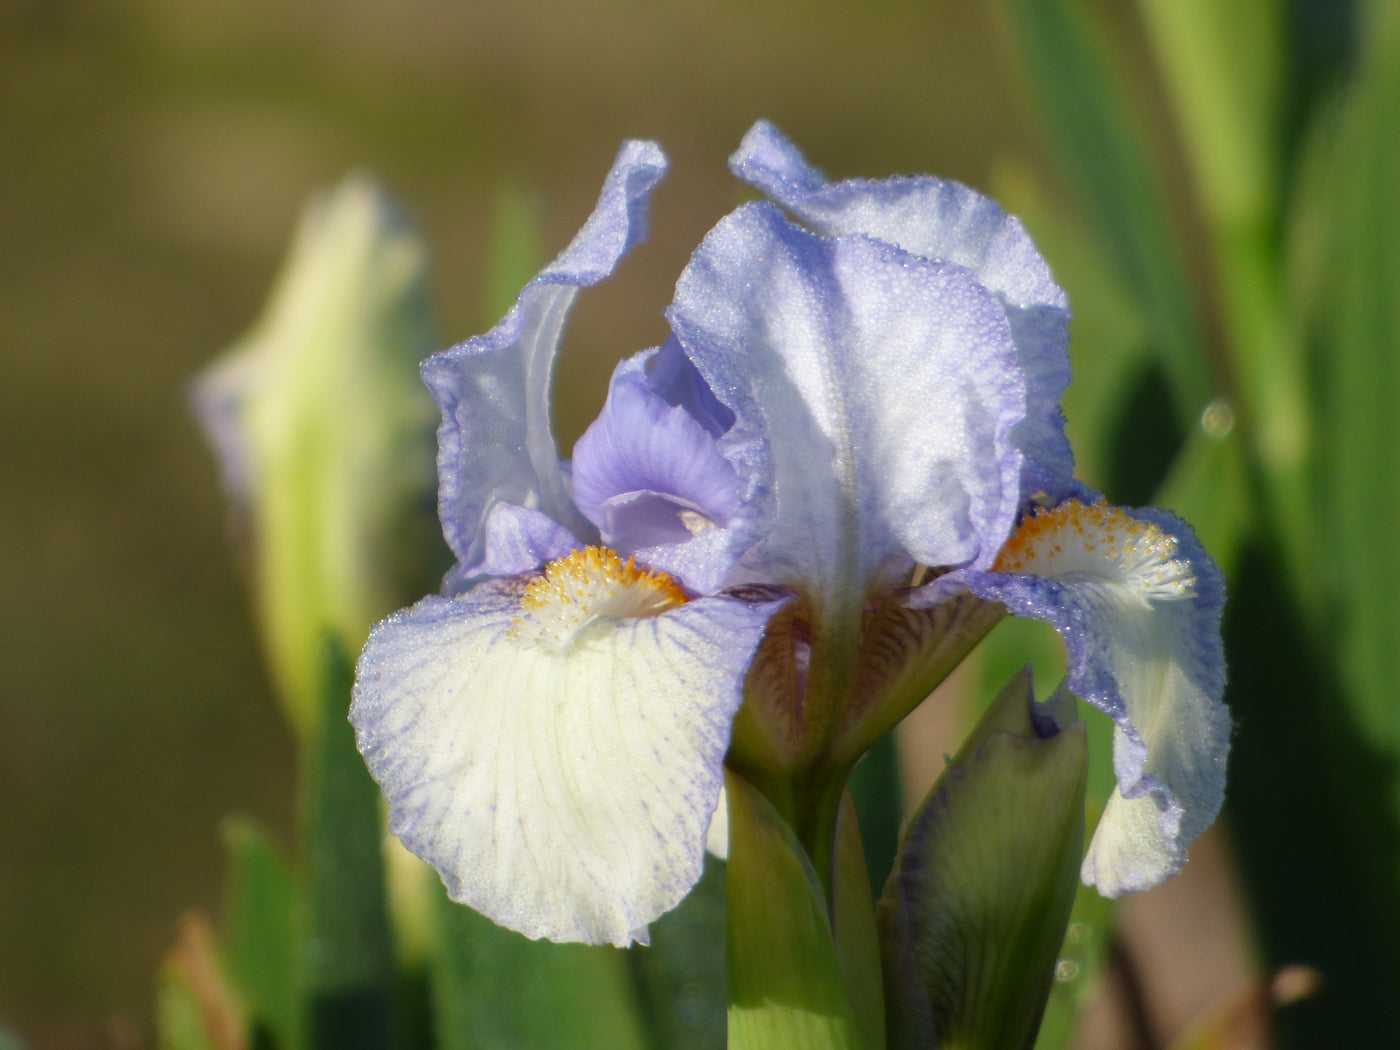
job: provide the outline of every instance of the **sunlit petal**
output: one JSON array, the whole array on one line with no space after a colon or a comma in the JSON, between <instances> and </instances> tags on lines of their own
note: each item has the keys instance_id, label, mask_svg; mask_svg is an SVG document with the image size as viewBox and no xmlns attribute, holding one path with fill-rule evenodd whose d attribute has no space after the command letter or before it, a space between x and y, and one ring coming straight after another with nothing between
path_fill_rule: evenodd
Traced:
<instances>
[{"instance_id":1,"label":"sunlit petal","mask_svg":"<svg viewBox=\"0 0 1400 1050\"><path fill-rule=\"evenodd\" d=\"M1000 555L994 573L960 573L962 581L978 596L1004 603L1012 614L1050 622L1064 638L1069 654L1069 687L1116 720L1114 762L1118 786L1099 824L1081 870L1083 879L1109 897L1150 888L1181 869L1188 846L1211 822L1221 806L1231 725L1223 703L1224 666L1219 624L1224 595L1221 573L1184 523L1162 511L1120 509L1071 501L1027 519Z\"/></svg>"},{"instance_id":2,"label":"sunlit petal","mask_svg":"<svg viewBox=\"0 0 1400 1050\"><path fill-rule=\"evenodd\" d=\"M585 540L595 532L570 499L560 467L550 419L549 392L555 359L566 318L579 290L609 277L627 250L645 237L645 211L650 192L665 174L666 159L655 143L634 141L624 144L606 180L595 211L567 249L527 285L506 317L491 331L434 355L424 362L423 377L443 413L438 433L439 507L445 538L461 562L459 574L481 573L486 557L485 519L493 506L503 502L540 510Z\"/></svg>"},{"instance_id":3,"label":"sunlit petal","mask_svg":"<svg viewBox=\"0 0 1400 1050\"><path fill-rule=\"evenodd\" d=\"M921 257L965 267L1004 304L1028 386L1027 414L1012 436L1026 458L1022 497L1027 500L1041 493L1060 499L1073 473L1073 462L1058 404L1071 376L1067 351L1069 313L1065 297L1019 220L1006 214L994 201L957 182L925 176L829 182L775 126L762 120L751 129L729 162L734 174L757 187L819 233L828 236L866 235L885 241Z\"/></svg>"},{"instance_id":4,"label":"sunlit petal","mask_svg":"<svg viewBox=\"0 0 1400 1050\"><path fill-rule=\"evenodd\" d=\"M677 903L700 877L707 835L722 783L722 764L748 664L776 604L717 597L688 601L667 579L626 566L609 553L589 549L552 564L548 574L484 584L459 599L431 597L377 626L361 658L352 713L361 752L389 802L389 827L410 849L436 866L453 898L530 937L622 945L646 939L646 925Z\"/></svg>"},{"instance_id":5,"label":"sunlit petal","mask_svg":"<svg viewBox=\"0 0 1400 1050\"><path fill-rule=\"evenodd\" d=\"M765 521L763 536L747 564L763 567L768 579L856 608L870 584L891 560L910 558L932 565L975 564L988 568L1013 521L1019 500L1021 459L1009 435L1025 414L1025 387L1004 309L965 269L937 264L865 237L822 239L785 220L770 204L752 204L728 216L706 239L681 277L669 316L675 334L712 391L734 411L737 420L719 444L742 478L758 475L752 502Z\"/></svg>"},{"instance_id":6,"label":"sunlit petal","mask_svg":"<svg viewBox=\"0 0 1400 1050\"><path fill-rule=\"evenodd\" d=\"M637 553L649 564L680 576L695 590L715 591L723 582L742 551L732 549L735 538L724 535L740 506L739 482L733 465L721 455L707 418L694 416L685 404L672 404L653 387L647 365L656 354L651 350L620 363L614 374L605 408L576 445L572 462L575 501L586 516L598 526L607 545Z\"/></svg>"},{"instance_id":7,"label":"sunlit petal","mask_svg":"<svg viewBox=\"0 0 1400 1050\"><path fill-rule=\"evenodd\" d=\"M507 503L498 503L488 511L483 529L485 538L482 557L473 567L459 561L448 573L441 588L444 595L460 594L484 576L504 577L521 574L566 554L578 544L572 532L541 511Z\"/></svg>"}]
</instances>

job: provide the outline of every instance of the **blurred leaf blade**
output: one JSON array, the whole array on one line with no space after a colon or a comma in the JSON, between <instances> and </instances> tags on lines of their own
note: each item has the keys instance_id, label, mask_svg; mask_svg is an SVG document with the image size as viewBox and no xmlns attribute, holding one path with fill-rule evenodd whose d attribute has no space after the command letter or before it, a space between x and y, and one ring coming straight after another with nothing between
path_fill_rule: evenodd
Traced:
<instances>
[{"instance_id":1,"label":"blurred leaf blade","mask_svg":"<svg viewBox=\"0 0 1400 1050\"><path fill-rule=\"evenodd\" d=\"M1400 8L1377 3L1335 133L1318 138L1321 175L1304 187L1318 194L1302 204L1325 220L1309 228L1321 235L1320 246L1297 237L1290 262L1319 276L1314 336L1318 449L1317 470L1301 491L1314 518L1317 539L1301 557L1282 563L1267 534L1256 534L1244 551L1226 621L1234 712L1249 732L1241 733L1232 755L1230 809L1243 869L1250 883L1264 955L1270 965L1308 964L1324 974L1320 994L1280 1014L1279 1046L1388 1045L1400 1029L1400 1009L1390 991L1400 980L1394 946L1400 939L1400 719L1394 700L1400 630L1400 562L1394 554L1394 523L1400 512L1400 422L1400 215L1393 202L1400 180Z\"/></svg>"},{"instance_id":2,"label":"blurred leaf blade","mask_svg":"<svg viewBox=\"0 0 1400 1050\"><path fill-rule=\"evenodd\" d=\"M1238 554L1250 530L1256 525L1255 510L1250 499L1249 469L1239 436L1232 433L1232 418L1228 408L1219 403L1207 409L1202 424L1191 433L1152 503L1179 514L1189 523L1208 552L1217 560L1228 579L1232 577Z\"/></svg>"},{"instance_id":3,"label":"blurred leaf blade","mask_svg":"<svg viewBox=\"0 0 1400 1050\"><path fill-rule=\"evenodd\" d=\"M642 1050L647 1046L624 954L610 947L532 941L447 898L439 883L435 892L437 929L430 969L435 1022L435 1044L439 1050L587 1050L604 1046L621 1050Z\"/></svg>"},{"instance_id":4,"label":"blurred leaf blade","mask_svg":"<svg viewBox=\"0 0 1400 1050\"><path fill-rule=\"evenodd\" d=\"M1291 563L1301 567L1312 547L1306 473L1314 439L1300 326L1284 292L1282 197L1297 160L1285 154L1284 124L1294 89L1286 44L1287 6L1274 0L1243 0L1225 5L1202 0L1138 0L1171 101L1214 263L1215 299L1222 318L1231 384L1226 393L1241 403L1227 409L1243 416L1243 439L1258 464L1270 515Z\"/></svg>"},{"instance_id":5,"label":"blurred leaf blade","mask_svg":"<svg viewBox=\"0 0 1400 1050\"><path fill-rule=\"evenodd\" d=\"M1083 6L1073 0L1006 0L1011 25L1048 134L1106 250L1140 307L1154 353L1170 378L1175 397L1178 422L1183 432L1191 426L1213 391L1198 314L1181 259L1181 247L1173 236L1169 207L1142 151L1130 117L1119 101L1125 95Z\"/></svg>"},{"instance_id":6,"label":"blurred leaf blade","mask_svg":"<svg viewBox=\"0 0 1400 1050\"><path fill-rule=\"evenodd\" d=\"M996 170L995 187L997 198L1024 222L1072 304L1070 357L1074 375L1060 402L1066 418L1066 431L1075 453L1076 475L1117 502L1125 500L1113 484L1115 460L1121 453L1118 432L1122 411L1132 382L1154 364L1139 303L1125 285L1106 249L1092 237L1085 237L1082 227L1028 170L1004 163ZM1011 664L995 681L1005 682L1020 664Z\"/></svg>"},{"instance_id":7,"label":"blurred leaf blade","mask_svg":"<svg viewBox=\"0 0 1400 1050\"><path fill-rule=\"evenodd\" d=\"M228 822L224 835L229 856L228 887L226 893L228 956L229 970L244 1000L255 1041L258 1029L265 1028L273 1046L291 1048L304 1046L304 1019L301 1007L303 974L300 967L299 948L302 925L300 888L263 831L252 822L239 819Z\"/></svg>"},{"instance_id":8,"label":"blurred leaf blade","mask_svg":"<svg viewBox=\"0 0 1400 1050\"><path fill-rule=\"evenodd\" d=\"M650 925L651 946L631 948L627 955L651 1047L672 1050L722 1050L727 1040L726 997L723 938L725 863L707 853L703 878L678 906Z\"/></svg>"},{"instance_id":9,"label":"blurred leaf blade","mask_svg":"<svg viewBox=\"0 0 1400 1050\"><path fill-rule=\"evenodd\" d=\"M1400 978L1392 947L1400 937L1400 711L1395 702L1396 681L1400 681L1400 559L1395 552L1395 522L1400 519L1400 249L1400 210L1394 204L1400 169L1400 6L1375 2L1365 24L1365 46L1344 115L1331 173L1329 261L1332 280L1323 313L1319 363L1324 366L1324 391L1319 429L1323 441L1316 504L1325 559L1313 562L1314 593L1326 596L1322 638L1340 679L1340 717L1358 745L1331 751L1328 772L1339 793L1350 800L1341 816L1352 853L1348 892L1355 893L1367 923L1367 954L1376 986L1393 986ZM1391 1004L1388 1014L1375 1014L1376 1031L1400 1032L1400 1012ZM1322 998L1333 994L1327 968Z\"/></svg>"},{"instance_id":10,"label":"blurred leaf blade","mask_svg":"<svg viewBox=\"0 0 1400 1050\"><path fill-rule=\"evenodd\" d=\"M1238 0L1225 4L1207 0L1137 0L1176 113L1179 130L1206 213L1216 221L1231 226L1249 226L1274 219L1279 186L1278 163L1280 111L1285 101L1284 5L1275 0Z\"/></svg>"},{"instance_id":11,"label":"blurred leaf blade","mask_svg":"<svg viewBox=\"0 0 1400 1050\"><path fill-rule=\"evenodd\" d=\"M1371 45L1353 100L1334 175L1332 269L1335 279L1324 337L1329 376L1325 427L1330 438L1325 483L1336 582L1334 598L1346 623L1336 638L1363 724L1372 736L1400 747L1400 716L1393 701L1394 683L1400 679L1400 654L1393 641L1400 636L1400 561L1395 557L1394 528L1400 517L1400 273L1400 211L1395 206L1396 187L1400 185L1400 141L1394 132L1400 121L1400 11L1392 4L1377 4L1373 21Z\"/></svg>"},{"instance_id":12,"label":"blurred leaf blade","mask_svg":"<svg viewBox=\"0 0 1400 1050\"><path fill-rule=\"evenodd\" d=\"M541 261L540 243L542 222L541 207L536 195L514 184L501 187L495 198L492 216L482 323L487 327L495 325L513 305L522 288L535 276Z\"/></svg>"},{"instance_id":13,"label":"blurred leaf blade","mask_svg":"<svg viewBox=\"0 0 1400 1050\"><path fill-rule=\"evenodd\" d=\"M323 681L320 731L307 778L305 852L308 869L308 914L304 958L310 1013L310 1045L316 1050L379 1050L390 1045L392 988L394 964L385 900L380 792L361 760L347 716L354 668L342 645L332 638L321 647Z\"/></svg>"}]
</instances>

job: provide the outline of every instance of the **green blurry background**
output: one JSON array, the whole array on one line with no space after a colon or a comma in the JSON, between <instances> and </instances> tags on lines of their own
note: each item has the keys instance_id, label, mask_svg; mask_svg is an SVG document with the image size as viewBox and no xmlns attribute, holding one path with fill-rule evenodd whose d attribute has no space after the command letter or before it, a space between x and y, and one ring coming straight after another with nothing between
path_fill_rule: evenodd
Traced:
<instances>
[{"instance_id":1,"label":"green blurry background","mask_svg":"<svg viewBox=\"0 0 1400 1050\"><path fill-rule=\"evenodd\" d=\"M1367 865L1367 827L1391 850L1399 731L1385 699L1397 568L1381 524L1394 521L1396 442L1385 399L1399 391L1383 276L1400 272L1389 237L1364 206L1387 197L1384 173L1400 170L1393 143L1396 40L1372 64L1370 155L1347 139L1361 183L1328 183L1327 92L1348 60L1350 3L1169 0L976 4L903 0L686 3L398 0L208 3L201 0L0 0L0 660L0 1020L37 1048L136 1046L148 1039L152 974L185 908L218 912L223 863L219 824L231 812L251 813L287 839L293 826L294 749L263 678L212 460L186 410L188 380L257 317L305 198L359 168L377 176L404 201L430 243L444 345L495 322L487 271L493 216L503 199L540 216L540 259L563 247L587 212L621 138L658 138L674 165L653 206L652 236L609 284L581 298L557 378L565 449L599 407L612 361L662 338L661 310L692 245L741 196L723 162L756 117L771 117L833 176L923 171L959 178L1023 211L1075 304L1076 383L1066 407L1084 478L1125 503L1152 499L1187 433L1196 435L1165 490L1246 582L1233 626L1237 743L1232 798L1272 962L1380 958L1348 949L1361 926L1383 954L1400 866ZM1346 675L1324 659L1277 660L1325 638L1353 586L1365 609ZM1302 368L1301 319L1326 331L1318 346L1376 347L1333 383ZM1324 435L1347 468L1334 475L1306 458L1308 411L1286 400L1304 388L1343 425ZM1223 391L1250 412L1234 442L1205 447L1195 422L1206 399ZM1333 325L1322 307L1336 257L1363 274ZM1346 678L1369 737L1361 749L1335 683ZM1321 550L1336 528L1346 552L1334 573ZM1338 513L1319 513L1311 483L1337 494ZM1203 945L1186 942L1170 966L1187 972ZM1334 827L1338 801L1372 799ZM1328 241L1334 218L1357 239ZM1087 76L1082 56L1112 59ZM1306 598L1311 624L1289 612Z\"/></svg>"}]
</instances>

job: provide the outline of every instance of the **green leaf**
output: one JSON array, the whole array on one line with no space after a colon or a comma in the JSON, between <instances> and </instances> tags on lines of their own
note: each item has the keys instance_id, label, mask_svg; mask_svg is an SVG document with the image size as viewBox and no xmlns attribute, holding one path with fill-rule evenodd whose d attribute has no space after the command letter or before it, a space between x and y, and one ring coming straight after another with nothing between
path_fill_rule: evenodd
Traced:
<instances>
[{"instance_id":1,"label":"green leaf","mask_svg":"<svg viewBox=\"0 0 1400 1050\"><path fill-rule=\"evenodd\" d=\"M158 975L156 997L156 1044L159 1050L220 1050L209 1038L204 1026L204 1018L198 998L193 989L178 974L163 972Z\"/></svg>"},{"instance_id":2,"label":"green leaf","mask_svg":"<svg viewBox=\"0 0 1400 1050\"><path fill-rule=\"evenodd\" d=\"M729 995L729 1045L732 1050L823 1050L860 1046L839 963L823 890L808 858L792 832L765 797L743 778L729 771L726 778L730 834L730 856L727 869L726 953Z\"/></svg>"},{"instance_id":3,"label":"green leaf","mask_svg":"<svg viewBox=\"0 0 1400 1050\"><path fill-rule=\"evenodd\" d=\"M892 866L897 849L902 816L903 799L898 750L894 733L890 732L881 737L860 761L849 779L849 790L859 818L859 836L864 854L864 868L868 882L881 887ZM875 898L872 885L872 903Z\"/></svg>"},{"instance_id":4,"label":"green leaf","mask_svg":"<svg viewBox=\"0 0 1400 1050\"><path fill-rule=\"evenodd\" d=\"M1207 217L1235 227L1273 220L1278 190L1279 130L1284 103L1284 4L1277 0L1137 0L1173 105L1179 129Z\"/></svg>"},{"instance_id":5,"label":"green leaf","mask_svg":"<svg viewBox=\"0 0 1400 1050\"><path fill-rule=\"evenodd\" d=\"M678 906L650 925L651 946L631 948L626 955L637 989L650 1047L663 1050L721 1050L726 1044L726 991L724 961L725 863L707 854L702 879Z\"/></svg>"},{"instance_id":6,"label":"green leaf","mask_svg":"<svg viewBox=\"0 0 1400 1050\"><path fill-rule=\"evenodd\" d=\"M881 1050L886 1046L882 965L865 852L852 793L847 791L838 817L834 896L834 929L839 963L862 1047L866 1050Z\"/></svg>"},{"instance_id":7,"label":"green leaf","mask_svg":"<svg viewBox=\"0 0 1400 1050\"><path fill-rule=\"evenodd\" d=\"M1400 1006L1390 991L1400 980L1400 787L1400 708L1394 700L1400 673L1400 561L1395 554L1395 522L1400 519L1400 304L1400 214L1394 205L1400 167L1400 8L1378 3L1359 38L1367 43L1326 168L1326 223L1320 273L1328 277L1316 349L1319 465L1304 495L1317 517L1317 539L1295 577L1281 576L1277 551L1259 541L1246 551L1226 620L1236 716L1247 729L1234 747L1229 805L1266 957L1274 966L1303 960L1326 974L1319 996L1290 1009L1280 1018L1281 1046L1388 1045L1400 1027Z\"/></svg>"},{"instance_id":8,"label":"green leaf","mask_svg":"<svg viewBox=\"0 0 1400 1050\"><path fill-rule=\"evenodd\" d=\"M238 819L227 822L223 833L230 860L226 896L226 921L229 972L243 1000L255 1045L292 1048L304 1045L301 974L298 949L302 926L300 890L263 830L249 820Z\"/></svg>"},{"instance_id":9,"label":"green leaf","mask_svg":"<svg viewBox=\"0 0 1400 1050\"><path fill-rule=\"evenodd\" d=\"M439 883L436 894L437 935L430 971L434 1007L437 1050L589 1050L600 1047L619 1050L641 1050L646 1044L624 952L610 947L531 941L494 923L467 907L450 901Z\"/></svg>"},{"instance_id":10,"label":"green leaf","mask_svg":"<svg viewBox=\"0 0 1400 1050\"><path fill-rule=\"evenodd\" d=\"M1301 324L1291 291L1286 293L1281 259L1282 221L1281 201L1289 168L1298 169L1285 155L1283 125L1286 107L1303 103L1285 84L1285 5L1275 0L1138 0L1177 120L1212 256L1218 303L1235 388L1229 392L1245 425L1242 437L1261 469L1258 480L1276 532L1294 566L1307 562L1314 544L1308 530L1307 468L1314 438ZM1289 193L1295 206L1302 198L1295 185Z\"/></svg>"},{"instance_id":11,"label":"green leaf","mask_svg":"<svg viewBox=\"0 0 1400 1050\"><path fill-rule=\"evenodd\" d=\"M1079 1026L1081 1010L1089 994L1099 987L1096 979L1107 956L1116 916L1116 902L1103 898L1095 888L1080 884L1075 889L1074 900L1064 938L1055 964L1054 979L1035 1046L1037 1050L1058 1050L1068 1047ZM1093 826L1102 808L1091 804L1088 825Z\"/></svg>"},{"instance_id":12,"label":"green leaf","mask_svg":"<svg viewBox=\"0 0 1400 1050\"><path fill-rule=\"evenodd\" d=\"M1379 3L1371 27L1371 47L1352 101L1334 173L1332 264L1332 307L1322 352L1328 366L1325 429L1330 438L1324 459L1328 466L1323 486L1336 616L1341 617L1335 637L1362 726L1372 738L1400 748L1400 709L1393 700L1400 674L1400 602L1400 558L1396 558L1395 526L1400 520L1400 350L1400 211L1395 204L1400 172L1400 36L1400 8Z\"/></svg>"},{"instance_id":13,"label":"green leaf","mask_svg":"<svg viewBox=\"0 0 1400 1050\"><path fill-rule=\"evenodd\" d=\"M1000 165L993 174L996 197L1024 222L1072 304L1070 355L1074 376L1061 401L1071 446L1075 451L1075 475L1108 495L1113 502L1124 502L1111 477L1122 453L1118 433L1131 387L1154 362L1147 344L1145 324L1135 299L1123 285L1123 276L1106 252L1064 203L1052 198L1028 170L1009 163ZM999 688L1019 664L1014 664L994 680Z\"/></svg>"},{"instance_id":14,"label":"green leaf","mask_svg":"<svg viewBox=\"0 0 1400 1050\"><path fill-rule=\"evenodd\" d=\"M303 950L310 1014L310 1045L316 1050L377 1050L390 1045L390 1020L393 974L393 956L385 905L380 792L361 760L347 716L354 669L342 645L332 638L322 646L321 724L307 778L305 853L308 869L308 921Z\"/></svg>"},{"instance_id":15,"label":"green leaf","mask_svg":"<svg viewBox=\"0 0 1400 1050\"><path fill-rule=\"evenodd\" d=\"M1083 725L1074 721L1074 701L1062 688L1048 705L1061 730L1042 740L1033 724L1031 678L1026 669L1003 690L914 815L878 911L883 950L890 1044L902 1048L937 1046L944 1050L1022 1050L1034 1044L1074 897L1083 841L1087 743Z\"/></svg>"},{"instance_id":16,"label":"green leaf","mask_svg":"<svg viewBox=\"0 0 1400 1050\"><path fill-rule=\"evenodd\" d=\"M1189 522L1207 551L1218 561L1228 580L1232 576L1240 548L1248 532L1255 523L1245 453L1238 435L1232 432L1232 417L1228 408L1221 403L1210 407L1203 417L1203 424L1191 433L1153 502L1180 515Z\"/></svg>"},{"instance_id":17,"label":"green leaf","mask_svg":"<svg viewBox=\"0 0 1400 1050\"><path fill-rule=\"evenodd\" d=\"M1213 385L1207 365L1197 312L1181 260L1181 247L1173 236L1169 208L1134 129L1142 122L1124 109L1125 83L1115 74L1082 5L1073 0L1006 0L1032 90L1047 125L1047 138L1055 146L1106 251L1143 316L1151 347L1171 381L1180 429L1187 432L1212 396Z\"/></svg>"}]
</instances>

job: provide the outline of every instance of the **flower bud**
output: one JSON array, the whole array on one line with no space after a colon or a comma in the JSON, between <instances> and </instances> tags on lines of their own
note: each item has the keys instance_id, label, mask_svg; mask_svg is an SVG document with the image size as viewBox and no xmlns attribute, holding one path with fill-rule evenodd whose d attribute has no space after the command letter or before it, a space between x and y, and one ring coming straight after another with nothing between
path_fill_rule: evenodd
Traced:
<instances>
[{"instance_id":1,"label":"flower bud","mask_svg":"<svg viewBox=\"0 0 1400 1050\"><path fill-rule=\"evenodd\" d=\"M218 456L238 535L247 541L251 578L264 649L289 720L303 740L315 726L318 641L329 633L354 652L363 643L370 625L421 588L425 570L405 540L431 537L432 439L435 410L418 377L418 362L436 346L426 292L425 248L385 194L364 178L352 177L306 208L286 264L261 318L249 333L198 378L193 389L194 409Z\"/></svg>"}]
</instances>

